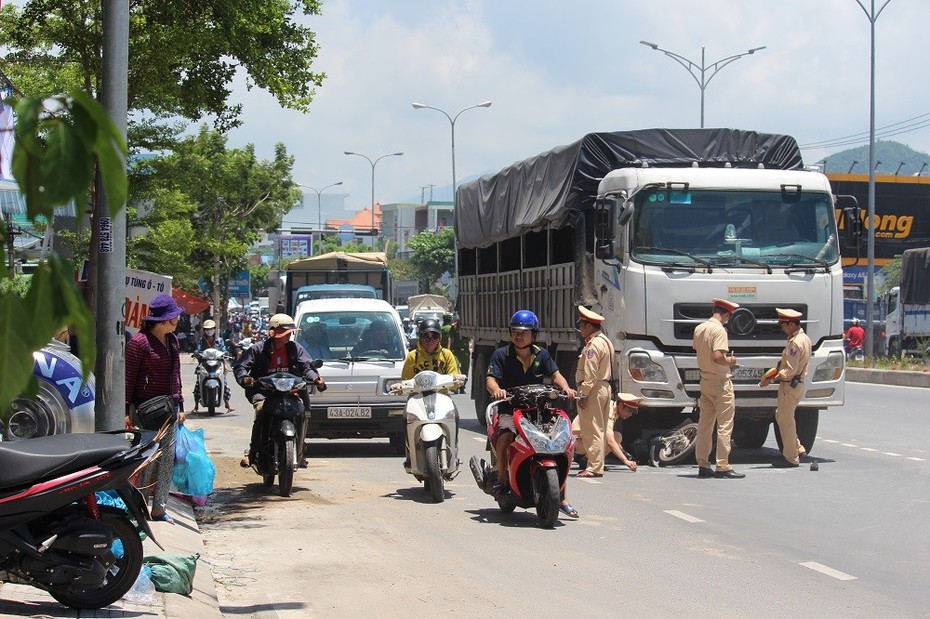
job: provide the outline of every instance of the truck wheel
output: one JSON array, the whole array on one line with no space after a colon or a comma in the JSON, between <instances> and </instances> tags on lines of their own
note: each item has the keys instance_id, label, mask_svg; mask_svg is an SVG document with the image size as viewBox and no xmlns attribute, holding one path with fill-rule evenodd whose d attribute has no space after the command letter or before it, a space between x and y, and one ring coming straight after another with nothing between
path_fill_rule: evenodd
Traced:
<instances>
[{"instance_id":1,"label":"truck wheel","mask_svg":"<svg viewBox=\"0 0 930 619\"><path fill-rule=\"evenodd\" d=\"M487 375L488 364L489 360L487 353L482 352L475 355L473 365L474 366L473 375L475 379L473 383L473 390L476 416L479 423L483 428L487 426L485 411L491 400L490 395L485 387L484 383L476 377L482 377Z\"/></svg>"},{"instance_id":2,"label":"truck wheel","mask_svg":"<svg viewBox=\"0 0 930 619\"><path fill-rule=\"evenodd\" d=\"M795 412L795 420L798 439L804 448L808 455L810 455L815 441L819 419L819 409L797 408ZM779 428L777 422L774 423L776 439L778 445L779 451L783 451L783 444Z\"/></svg>"},{"instance_id":3,"label":"truck wheel","mask_svg":"<svg viewBox=\"0 0 930 619\"><path fill-rule=\"evenodd\" d=\"M768 420L761 420L754 419L750 420L741 420L734 432L734 439L737 445L741 448L755 449L762 447L767 439L771 422Z\"/></svg>"},{"instance_id":4,"label":"truck wheel","mask_svg":"<svg viewBox=\"0 0 930 619\"><path fill-rule=\"evenodd\" d=\"M892 358L899 358L901 355L901 347L900 342L898 338L892 338L888 344L888 356Z\"/></svg>"}]
</instances>

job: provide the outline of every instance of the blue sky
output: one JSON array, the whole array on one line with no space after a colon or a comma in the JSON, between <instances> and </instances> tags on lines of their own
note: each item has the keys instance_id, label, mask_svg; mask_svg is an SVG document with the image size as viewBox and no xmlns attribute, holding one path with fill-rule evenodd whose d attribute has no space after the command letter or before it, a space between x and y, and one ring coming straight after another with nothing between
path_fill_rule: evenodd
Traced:
<instances>
[{"instance_id":1,"label":"blue sky","mask_svg":"<svg viewBox=\"0 0 930 619\"><path fill-rule=\"evenodd\" d=\"M328 74L308 115L280 109L270 96L257 90L247 91L240 80L234 99L243 104L243 126L230 134L231 147L253 142L261 156L271 157L274 143L282 141L296 158L294 180L317 188L342 180L344 185L326 191L346 194L345 206L352 211L367 207L371 199L371 167L363 158L343 155L348 149L374 157L403 150L404 156L383 159L376 167L376 200L387 203L419 199L422 185L451 185L450 123L440 112L412 109L413 100L454 113L465 107L491 99L491 108L468 110L455 123L457 179L490 172L596 131L699 126L700 90L692 77L671 59L638 43L645 39L698 62L705 45L707 64L760 45L767 48L725 67L705 90L705 124L791 134L803 145L869 131L869 20L855 0L569 0L326 0L322 15L305 20L317 33L321 49L315 68ZM930 1L892 0L876 23L876 127L889 125L930 112L927 26L930 22ZM918 150L930 152L930 116L927 127L892 137ZM813 163L842 148L804 150L805 162Z\"/></svg>"}]
</instances>

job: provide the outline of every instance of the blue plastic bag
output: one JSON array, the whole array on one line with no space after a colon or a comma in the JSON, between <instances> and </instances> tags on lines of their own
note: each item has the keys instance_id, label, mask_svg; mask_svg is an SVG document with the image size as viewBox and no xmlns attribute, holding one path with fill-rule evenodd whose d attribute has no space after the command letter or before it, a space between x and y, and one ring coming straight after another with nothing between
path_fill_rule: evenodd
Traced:
<instances>
[{"instance_id":1,"label":"blue plastic bag","mask_svg":"<svg viewBox=\"0 0 930 619\"><path fill-rule=\"evenodd\" d=\"M204 440L204 432L202 428L192 432L183 425L179 425L177 431L173 480L174 484L181 493L196 496L205 496L213 492L213 484L215 476L215 468L206 452Z\"/></svg>"}]
</instances>

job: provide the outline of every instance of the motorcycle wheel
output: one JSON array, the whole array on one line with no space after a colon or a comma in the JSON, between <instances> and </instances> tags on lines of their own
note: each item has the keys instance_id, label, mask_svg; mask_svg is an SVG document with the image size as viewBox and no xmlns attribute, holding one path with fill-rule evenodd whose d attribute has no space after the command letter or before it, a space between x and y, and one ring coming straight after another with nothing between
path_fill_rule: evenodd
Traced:
<instances>
[{"instance_id":1,"label":"motorcycle wheel","mask_svg":"<svg viewBox=\"0 0 930 619\"><path fill-rule=\"evenodd\" d=\"M280 446L279 465L279 494L283 497L287 497L291 494L293 483L294 468L296 464L296 447L294 439L288 439Z\"/></svg>"},{"instance_id":2,"label":"motorcycle wheel","mask_svg":"<svg viewBox=\"0 0 930 619\"><path fill-rule=\"evenodd\" d=\"M504 495L496 498L496 501L501 512L501 513L506 514L513 512L517 506L515 504L508 495Z\"/></svg>"},{"instance_id":3,"label":"motorcycle wheel","mask_svg":"<svg viewBox=\"0 0 930 619\"><path fill-rule=\"evenodd\" d=\"M557 468L540 469L534 477L534 489L536 496L536 509L541 528L553 528L558 517L560 501L560 489Z\"/></svg>"},{"instance_id":4,"label":"motorcycle wheel","mask_svg":"<svg viewBox=\"0 0 930 619\"><path fill-rule=\"evenodd\" d=\"M695 451L697 431L697 423L689 423L677 429L673 433L661 440L659 444L654 447L654 452L651 456L658 466L671 466L684 463L692 457Z\"/></svg>"},{"instance_id":5,"label":"motorcycle wheel","mask_svg":"<svg viewBox=\"0 0 930 619\"><path fill-rule=\"evenodd\" d=\"M119 538L123 547L123 555L110 567L103 583L97 588L78 590L57 587L49 589L49 594L56 600L66 606L77 609L100 609L116 602L134 585L142 566L143 554L143 546L138 532L127 518L103 512L100 519L113 529L114 541Z\"/></svg>"},{"instance_id":6,"label":"motorcycle wheel","mask_svg":"<svg viewBox=\"0 0 930 619\"><path fill-rule=\"evenodd\" d=\"M264 487L269 487L273 485L275 477L274 473L270 474L262 475L263 483Z\"/></svg>"},{"instance_id":7,"label":"motorcycle wheel","mask_svg":"<svg viewBox=\"0 0 930 619\"><path fill-rule=\"evenodd\" d=\"M208 404L207 411L208 415L213 416L216 414L216 408L214 405L210 404L209 406Z\"/></svg>"},{"instance_id":8,"label":"motorcycle wheel","mask_svg":"<svg viewBox=\"0 0 930 619\"><path fill-rule=\"evenodd\" d=\"M444 499L444 482L440 468L439 461L438 445L434 442L425 449L424 467L426 475L426 488L429 492L434 502L442 502Z\"/></svg>"}]
</instances>

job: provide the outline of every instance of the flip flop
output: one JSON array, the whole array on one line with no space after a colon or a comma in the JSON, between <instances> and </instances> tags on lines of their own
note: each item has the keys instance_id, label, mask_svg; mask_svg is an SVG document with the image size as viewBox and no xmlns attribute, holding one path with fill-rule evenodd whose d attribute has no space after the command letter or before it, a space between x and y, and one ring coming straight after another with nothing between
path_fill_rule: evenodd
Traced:
<instances>
[{"instance_id":1,"label":"flip flop","mask_svg":"<svg viewBox=\"0 0 930 619\"><path fill-rule=\"evenodd\" d=\"M567 516L576 519L580 517L576 509L570 504L565 504L560 506L560 511Z\"/></svg>"},{"instance_id":2,"label":"flip flop","mask_svg":"<svg viewBox=\"0 0 930 619\"><path fill-rule=\"evenodd\" d=\"M166 522L170 524L175 524L174 520L171 516L166 513L164 513L158 516L154 516L150 519L153 521Z\"/></svg>"},{"instance_id":3,"label":"flip flop","mask_svg":"<svg viewBox=\"0 0 930 619\"><path fill-rule=\"evenodd\" d=\"M581 478L596 478L603 477L603 474L597 473L591 471L585 470L576 474L576 477Z\"/></svg>"}]
</instances>

